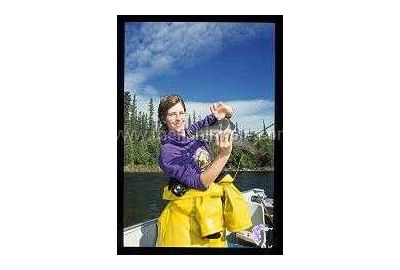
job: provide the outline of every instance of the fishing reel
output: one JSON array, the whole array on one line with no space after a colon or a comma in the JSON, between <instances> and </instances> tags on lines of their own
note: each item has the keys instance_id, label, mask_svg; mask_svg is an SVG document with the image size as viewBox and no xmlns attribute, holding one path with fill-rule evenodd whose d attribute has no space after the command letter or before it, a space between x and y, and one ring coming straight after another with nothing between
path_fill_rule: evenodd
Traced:
<instances>
[{"instance_id":1,"label":"fishing reel","mask_svg":"<svg viewBox=\"0 0 400 270\"><path fill-rule=\"evenodd\" d=\"M177 181L172 180L169 184L168 188L175 196L180 197L184 195L187 191L190 188L185 185Z\"/></svg>"}]
</instances>

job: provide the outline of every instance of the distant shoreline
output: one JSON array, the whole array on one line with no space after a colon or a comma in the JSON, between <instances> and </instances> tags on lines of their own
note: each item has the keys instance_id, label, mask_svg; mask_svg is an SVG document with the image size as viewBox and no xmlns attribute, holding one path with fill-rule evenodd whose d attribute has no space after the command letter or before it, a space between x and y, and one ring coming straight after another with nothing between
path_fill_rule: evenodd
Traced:
<instances>
[{"instance_id":1,"label":"distant shoreline","mask_svg":"<svg viewBox=\"0 0 400 270\"><path fill-rule=\"evenodd\" d=\"M124 168L124 172L153 172L162 173L162 172L158 165L147 165L135 164L131 164L129 165L125 165ZM243 168L238 171L240 172L273 172L274 170L273 168L267 167L262 167L264 168L259 168L251 169ZM234 168L228 168L224 171L229 172L235 172L238 170Z\"/></svg>"}]
</instances>

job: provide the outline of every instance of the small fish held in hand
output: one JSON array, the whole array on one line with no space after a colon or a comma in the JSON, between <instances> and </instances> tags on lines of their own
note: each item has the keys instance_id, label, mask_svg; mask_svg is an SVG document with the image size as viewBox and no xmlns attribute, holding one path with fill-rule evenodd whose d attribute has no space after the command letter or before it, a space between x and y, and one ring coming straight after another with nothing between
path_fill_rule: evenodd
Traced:
<instances>
[{"instance_id":1,"label":"small fish held in hand","mask_svg":"<svg viewBox=\"0 0 400 270\"><path fill-rule=\"evenodd\" d=\"M226 130L230 130L234 132L236 128L236 125L230 120L226 118L222 118L224 119L219 120L213 125L202 129L199 133L200 138L201 138L211 143L213 139L216 134L220 134ZM262 155L262 153L251 144L251 143L244 139L238 134L234 134L233 143L233 146L247 151L249 152L258 158L258 157Z\"/></svg>"}]
</instances>

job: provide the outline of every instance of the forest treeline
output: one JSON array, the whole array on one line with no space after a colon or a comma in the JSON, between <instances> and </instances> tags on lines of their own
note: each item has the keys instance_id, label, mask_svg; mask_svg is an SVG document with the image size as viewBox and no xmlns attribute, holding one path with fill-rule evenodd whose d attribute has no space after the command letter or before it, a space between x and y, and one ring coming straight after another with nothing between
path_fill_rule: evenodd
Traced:
<instances>
[{"instance_id":1,"label":"forest treeline","mask_svg":"<svg viewBox=\"0 0 400 270\"><path fill-rule=\"evenodd\" d=\"M140 166L156 167L158 163L158 157L160 150L160 125L159 121L155 121L156 117L156 110L153 99L150 99L147 111L138 111L138 103L136 95L132 96L130 92L124 92L124 129L123 133L124 147L124 165L129 167ZM258 132L250 131L245 132L244 129L239 130L237 121L236 123L235 136L258 150L262 154L257 156L242 148L234 145L230 159L227 163L226 168L231 169L237 169L240 161L240 169L245 170L252 170L271 169L273 166L273 139L269 137L264 122L263 125L264 129ZM187 116L187 125L189 126L206 116L196 115L196 111ZM211 146L214 157L217 153L217 148L212 141ZM204 138L204 134L196 134L196 138Z\"/></svg>"}]
</instances>

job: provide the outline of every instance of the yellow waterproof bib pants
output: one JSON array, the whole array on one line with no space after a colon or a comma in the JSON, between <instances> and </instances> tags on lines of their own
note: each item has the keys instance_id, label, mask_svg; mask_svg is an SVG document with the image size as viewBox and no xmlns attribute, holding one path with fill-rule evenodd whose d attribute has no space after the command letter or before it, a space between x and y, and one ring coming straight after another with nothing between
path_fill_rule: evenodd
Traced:
<instances>
[{"instance_id":1,"label":"yellow waterproof bib pants","mask_svg":"<svg viewBox=\"0 0 400 270\"><path fill-rule=\"evenodd\" d=\"M247 229L252 225L248 206L240 192L233 184L233 178L228 174L218 184L212 183L206 191L201 191L193 189L188 190L183 196L177 197L164 186L163 199L169 201L168 205L164 209L158 221L158 236L156 246L161 247L227 247L226 234L226 229L232 232L236 232ZM205 237L221 231L221 237L217 239L210 239Z\"/></svg>"}]
</instances>

